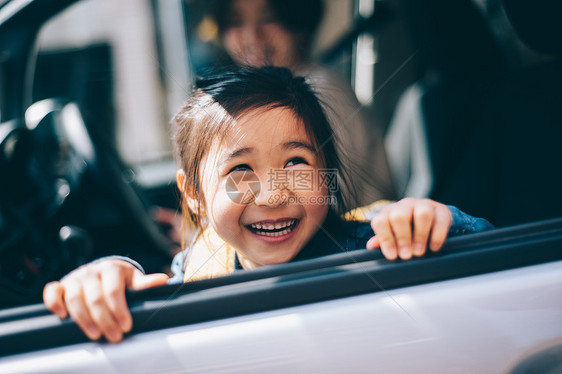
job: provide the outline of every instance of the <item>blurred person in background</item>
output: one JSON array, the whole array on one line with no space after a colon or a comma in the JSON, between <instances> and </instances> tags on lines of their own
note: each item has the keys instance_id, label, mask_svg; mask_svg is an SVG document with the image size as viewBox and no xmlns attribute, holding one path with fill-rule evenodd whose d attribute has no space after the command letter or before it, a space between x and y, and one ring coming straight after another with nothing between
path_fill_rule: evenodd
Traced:
<instances>
[{"instance_id":1,"label":"blurred person in background","mask_svg":"<svg viewBox=\"0 0 562 374\"><path fill-rule=\"evenodd\" d=\"M359 206L383 199L394 199L395 195L382 139L382 132L376 124L367 118L355 96L349 83L335 72L313 61L311 57L312 45L319 25L323 17L323 0L309 0L305 1L291 0L216 0L210 8L210 13L217 25L220 44L234 64L256 66L270 65L288 67L297 75L306 76L315 89L321 100L336 134L340 141L338 152L353 165L357 165L357 170L348 171L355 191L344 191L352 205Z\"/></svg>"}]
</instances>

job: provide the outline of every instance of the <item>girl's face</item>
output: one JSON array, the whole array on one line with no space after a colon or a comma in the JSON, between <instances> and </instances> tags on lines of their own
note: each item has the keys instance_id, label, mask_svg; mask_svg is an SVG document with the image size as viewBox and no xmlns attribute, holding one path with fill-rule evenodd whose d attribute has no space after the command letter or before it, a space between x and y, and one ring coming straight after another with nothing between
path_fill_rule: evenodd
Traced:
<instances>
[{"instance_id":1,"label":"girl's face","mask_svg":"<svg viewBox=\"0 0 562 374\"><path fill-rule=\"evenodd\" d=\"M288 262L299 252L318 230L324 221L328 212L329 194L325 183L319 183L319 172L324 166L304 128L289 109L277 108L265 111L255 110L241 116L235 125L226 135L222 144L214 144L203 160L202 179L202 188L205 198L208 222L224 240L236 248L241 265L247 270L258 266Z\"/></svg>"},{"instance_id":2,"label":"girl's face","mask_svg":"<svg viewBox=\"0 0 562 374\"><path fill-rule=\"evenodd\" d=\"M232 13L229 17L226 28L223 34L223 45L235 63L259 67L265 65L281 66L293 68L299 63L296 51L296 41L293 35L276 20L273 12L270 8L267 0L232 0L231 5Z\"/></svg>"}]
</instances>

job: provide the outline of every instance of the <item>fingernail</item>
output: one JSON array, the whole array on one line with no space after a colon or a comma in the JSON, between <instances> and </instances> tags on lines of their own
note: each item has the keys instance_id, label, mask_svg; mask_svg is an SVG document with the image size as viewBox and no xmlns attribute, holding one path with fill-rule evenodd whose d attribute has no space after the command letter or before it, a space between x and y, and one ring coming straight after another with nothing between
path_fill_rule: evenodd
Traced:
<instances>
[{"instance_id":1,"label":"fingernail","mask_svg":"<svg viewBox=\"0 0 562 374\"><path fill-rule=\"evenodd\" d=\"M425 245L422 243L417 243L415 244L414 253L419 256L423 254L424 253Z\"/></svg>"},{"instance_id":2,"label":"fingernail","mask_svg":"<svg viewBox=\"0 0 562 374\"><path fill-rule=\"evenodd\" d=\"M119 323L122 331L124 332L128 332L130 331L132 327L132 323L127 319L122 319Z\"/></svg>"},{"instance_id":3,"label":"fingernail","mask_svg":"<svg viewBox=\"0 0 562 374\"><path fill-rule=\"evenodd\" d=\"M401 247L400 250L400 257L403 258L407 258L411 257L411 252L409 247Z\"/></svg>"},{"instance_id":4,"label":"fingernail","mask_svg":"<svg viewBox=\"0 0 562 374\"><path fill-rule=\"evenodd\" d=\"M62 309L58 309L53 312L61 319L65 319L67 317L66 312L66 311Z\"/></svg>"},{"instance_id":5,"label":"fingernail","mask_svg":"<svg viewBox=\"0 0 562 374\"><path fill-rule=\"evenodd\" d=\"M100 337L101 333L99 329L95 326L89 326L88 329L89 334L91 338L96 340Z\"/></svg>"},{"instance_id":6,"label":"fingernail","mask_svg":"<svg viewBox=\"0 0 562 374\"><path fill-rule=\"evenodd\" d=\"M398 256L395 248L388 248L382 253L384 253L386 258L389 260L393 261L397 259Z\"/></svg>"},{"instance_id":7,"label":"fingernail","mask_svg":"<svg viewBox=\"0 0 562 374\"><path fill-rule=\"evenodd\" d=\"M122 338L122 334L116 331L110 331L109 333L108 331L107 339L111 342L117 342L121 340Z\"/></svg>"}]
</instances>

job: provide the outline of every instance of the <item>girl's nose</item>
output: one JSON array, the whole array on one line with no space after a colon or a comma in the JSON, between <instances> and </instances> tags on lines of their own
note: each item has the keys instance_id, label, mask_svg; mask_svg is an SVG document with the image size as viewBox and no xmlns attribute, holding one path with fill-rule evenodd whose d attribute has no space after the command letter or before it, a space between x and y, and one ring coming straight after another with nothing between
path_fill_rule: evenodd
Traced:
<instances>
[{"instance_id":1,"label":"girl's nose","mask_svg":"<svg viewBox=\"0 0 562 374\"><path fill-rule=\"evenodd\" d=\"M285 205L289 203L293 193L288 184L277 180L273 180L269 177L262 180L262 185L259 193L255 198L254 202L257 206L261 206L273 208L278 206Z\"/></svg>"}]
</instances>

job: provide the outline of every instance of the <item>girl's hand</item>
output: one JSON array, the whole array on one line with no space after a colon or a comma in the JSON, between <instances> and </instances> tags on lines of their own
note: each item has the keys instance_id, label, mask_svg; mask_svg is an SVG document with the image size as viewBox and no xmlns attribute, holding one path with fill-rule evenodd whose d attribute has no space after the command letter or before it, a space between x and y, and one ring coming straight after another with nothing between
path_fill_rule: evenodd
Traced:
<instances>
[{"instance_id":1,"label":"girl's hand","mask_svg":"<svg viewBox=\"0 0 562 374\"><path fill-rule=\"evenodd\" d=\"M439 250L446 240L452 220L451 212L446 205L427 199L420 199L406 198L395 203L390 204L381 210L371 221L371 225L375 234L367 243L367 249L380 248L386 259L394 260L399 257L403 260L408 260L414 256L418 257L424 255L428 246L434 252Z\"/></svg>"},{"instance_id":2,"label":"girl's hand","mask_svg":"<svg viewBox=\"0 0 562 374\"><path fill-rule=\"evenodd\" d=\"M109 342L119 342L124 334L132 329L132 318L127 306L125 295L125 288L140 289L165 284L168 279L167 274L157 274L145 275L131 264L125 261L114 259L106 260L85 265L71 272L60 281L51 282L45 286L43 293L43 299L47 308L62 319L70 315L88 337L93 340L98 340L103 334Z\"/></svg>"}]
</instances>

